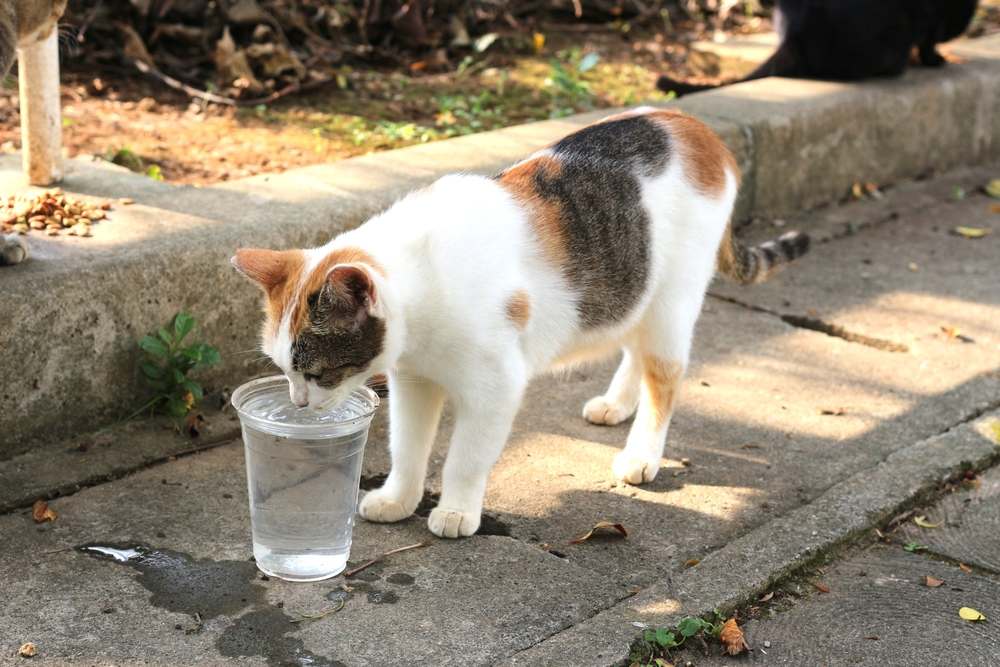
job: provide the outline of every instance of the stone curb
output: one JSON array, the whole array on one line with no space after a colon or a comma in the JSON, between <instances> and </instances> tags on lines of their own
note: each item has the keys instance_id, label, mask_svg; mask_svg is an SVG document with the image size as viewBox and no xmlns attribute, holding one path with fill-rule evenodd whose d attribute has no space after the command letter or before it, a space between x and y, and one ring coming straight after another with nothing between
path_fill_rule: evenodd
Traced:
<instances>
[{"instance_id":1,"label":"stone curb","mask_svg":"<svg viewBox=\"0 0 1000 667\"><path fill-rule=\"evenodd\" d=\"M203 188L169 186L119 169L76 160L69 164L65 190L105 197L130 196L140 204L117 213L117 225L89 240L31 237L36 260L0 272L0 338L6 350L0 362L0 402L0 460L30 448L32 439L65 435L69 429L94 428L134 405L143 391L136 369L136 340L184 308L202 320L202 337L220 347L224 362L205 377L211 383L235 382L265 368L254 360L260 308L256 292L232 271L227 262L235 248L248 245L285 247L317 244L362 222L409 191L451 171L492 173L570 132L614 111L602 111L527 125ZM686 98L673 105L704 119L722 135L737 157L745 176L735 218L782 214L839 200L855 181L891 182L962 164L984 163L1000 153L1000 35L956 44L951 50L967 62L940 70L914 70L901 79L855 85L775 79L752 82ZM2 192L18 191L17 156L0 158Z\"/></svg>"},{"instance_id":2,"label":"stone curb","mask_svg":"<svg viewBox=\"0 0 1000 667\"><path fill-rule=\"evenodd\" d=\"M858 537L863 532L886 521L924 495L933 493L941 484L969 466L979 471L1000 461L1000 446L990 428L1000 421L1000 412L994 404L986 415L892 453L876 467L840 482L814 501L777 518L705 557L699 564L535 645L507 659L505 665L539 665L570 664L580 667L605 667L622 664L632 643L646 627L670 627L686 616L708 616L716 609L726 611L753 600L778 581L814 561L823 554Z\"/></svg>"}]
</instances>

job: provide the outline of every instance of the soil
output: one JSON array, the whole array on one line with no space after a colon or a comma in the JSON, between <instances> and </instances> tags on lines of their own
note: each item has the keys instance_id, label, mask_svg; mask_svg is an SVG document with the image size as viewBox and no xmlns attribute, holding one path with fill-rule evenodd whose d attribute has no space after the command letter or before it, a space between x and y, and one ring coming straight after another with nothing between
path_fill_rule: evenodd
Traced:
<instances>
[{"instance_id":1,"label":"soil","mask_svg":"<svg viewBox=\"0 0 1000 667\"><path fill-rule=\"evenodd\" d=\"M576 26L548 26L542 49L514 34L475 58L444 73L382 69L348 71L334 87L286 98L267 106L234 108L195 100L137 72L122 71L94 76L64 61L62 74L63 142L68 157L94 155L171 182L202 185L313 164L583 111L669 99L654 88L656 73L668 69L677 75L726 78L739 76L753 68L750 62L701 54L689 58L690 49L684 44L697 34L686 32L684 41L668 41L656 33L635 34L597 25L581 33ZM10 84L0 91L0 151L9 152L20 148L19 120L16 85ZM767 20L757 19L746 31L767 30Z\"/></svg>"},{"instance_id":2,"label":"soil","mask_svg":"<svg viewBox=\"0 0 1000 667\"><path fill-rule=\"evenodd\" d=\"M653 86L657 73L666 71L676 78L718 82L738 78L752 69L755 63L692 50L692 41L714 37L705 22L631 28L626 24L566 24L546 24L540 34L504 33L489 47L459 63L420 60L390 68L344 69L333 86L254 107L223 106L191 98L132 69L102 70L97 76L72 60L72 52L64 54L62 75L63 141L68 157L94 155L168 182L202 185L297 167L594 109L624 106L669 99ZM0 152L19 150L20 138L16 85L11 78L0 92ZM975 36L1000 31L1000 0L985 0L969 33ZM750 34L771 29L766 17L742 17L733 31Z\"/></svg>"}]
</instances>

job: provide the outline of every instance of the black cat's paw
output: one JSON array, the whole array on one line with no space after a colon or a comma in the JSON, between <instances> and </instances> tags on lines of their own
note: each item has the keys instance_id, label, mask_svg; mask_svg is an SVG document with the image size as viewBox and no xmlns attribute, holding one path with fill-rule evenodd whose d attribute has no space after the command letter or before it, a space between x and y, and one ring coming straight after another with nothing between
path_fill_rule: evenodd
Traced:
<instances>
[{"instance_id":1,"label":"black cat's paw","mask_svg":"<svg viewBox=\"0 0 1000 667\"><path fill-rule=\"evenodd\" d=\"M920 62L922 66L929 67L939 67L944 66L947 62L945 58L933 47L920 49Z\"/></svg>"}]
</instances>

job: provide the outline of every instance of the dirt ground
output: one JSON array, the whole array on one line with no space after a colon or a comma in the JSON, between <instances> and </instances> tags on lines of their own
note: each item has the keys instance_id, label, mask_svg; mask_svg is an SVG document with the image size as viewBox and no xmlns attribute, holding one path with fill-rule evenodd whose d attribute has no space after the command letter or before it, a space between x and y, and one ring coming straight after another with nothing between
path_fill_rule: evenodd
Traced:
<instances>
[{"instance_id":1,"label":"dirt ground","mask_svg":"<svg viewBox=\"0 0 1000 667\"><path fill-rule=\"evenodd\" d=\"M72 50L63 54L62 92L64 144L68 157L90 155L113 161L160 180L201 185L312 164L589 110L668 99L653 86L657 74L668 70L675 77L712 81L735 79L752 69L751 62L691 50L692 41L714 37L704 24L625 29L617 24L554 24L538 35L502 34L490 47L457 63L410 62L410 67L343 69L334 86L253 107L230 107L191 98L132 69L102 70L97 75L74 62ZM0 152L19 150L20 140L16 82L10 76L0 92ZM983 34L1000 30L1000 0L985 0L969 34ZM742 19L737 30L747 34L771 29L764 17Z\"/></svg>"},{"instance_id":2,"label":"dirt ground","mask_svg":"<svg viewBox=\"0 0 1000 667\"><path fill-rule=\"evenodd\" d=\"M597 25L585 32L551 29L538 49L499 45L445 73L376 69L347 71L335 87L283 99L265 107L235 108L194 100L136 72L88 74L64 59L62 94L64 143L68 156L91 155L115 161L156 178L178 183L207 184L481 131L588 110L668 99L654 87L656 73L666 70L703 77L737 77L752 67L744 61L699 54L688 58L690 51L681 41L669 42L657 33L627 34ZM20 149L16 83L11 80L0 94L0 150L7 152ZM768 22L759 18L750 30L768 30Z\"/></svg>"}]
</instances>

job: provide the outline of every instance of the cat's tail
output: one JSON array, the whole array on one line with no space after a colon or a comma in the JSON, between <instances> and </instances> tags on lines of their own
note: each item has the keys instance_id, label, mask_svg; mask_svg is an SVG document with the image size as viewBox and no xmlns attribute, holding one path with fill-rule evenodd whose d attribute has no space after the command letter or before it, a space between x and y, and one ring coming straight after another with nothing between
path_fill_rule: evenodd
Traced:
<instances>
[{"instance_id":1,"label":"cat's tail","mask_svg":"<svg viewBox=\"0 0 1000 667\"><path fill-rule=\"evenodd\" d=\"M726 84L698 84L683 82L662 74L657 78L656 87L664 93L673 93L678 97L702 91L714 89Z\"/></svg>"},{"instance_id":2,"label":"cat's tail","mask_svg":"<svg viewBox=\"0 0 1000 667\"><path fill-rule=\"evenodd\" d=\"M740 284L760 283L764 281L782 266L807 253L810 246L810 238L807 234L796 231L787 232L775 240L769 241L756 246L747 246L740 242L732 232L732 226L728 225L717 256L717 270Z\"/></svg>"}]
</instances>

